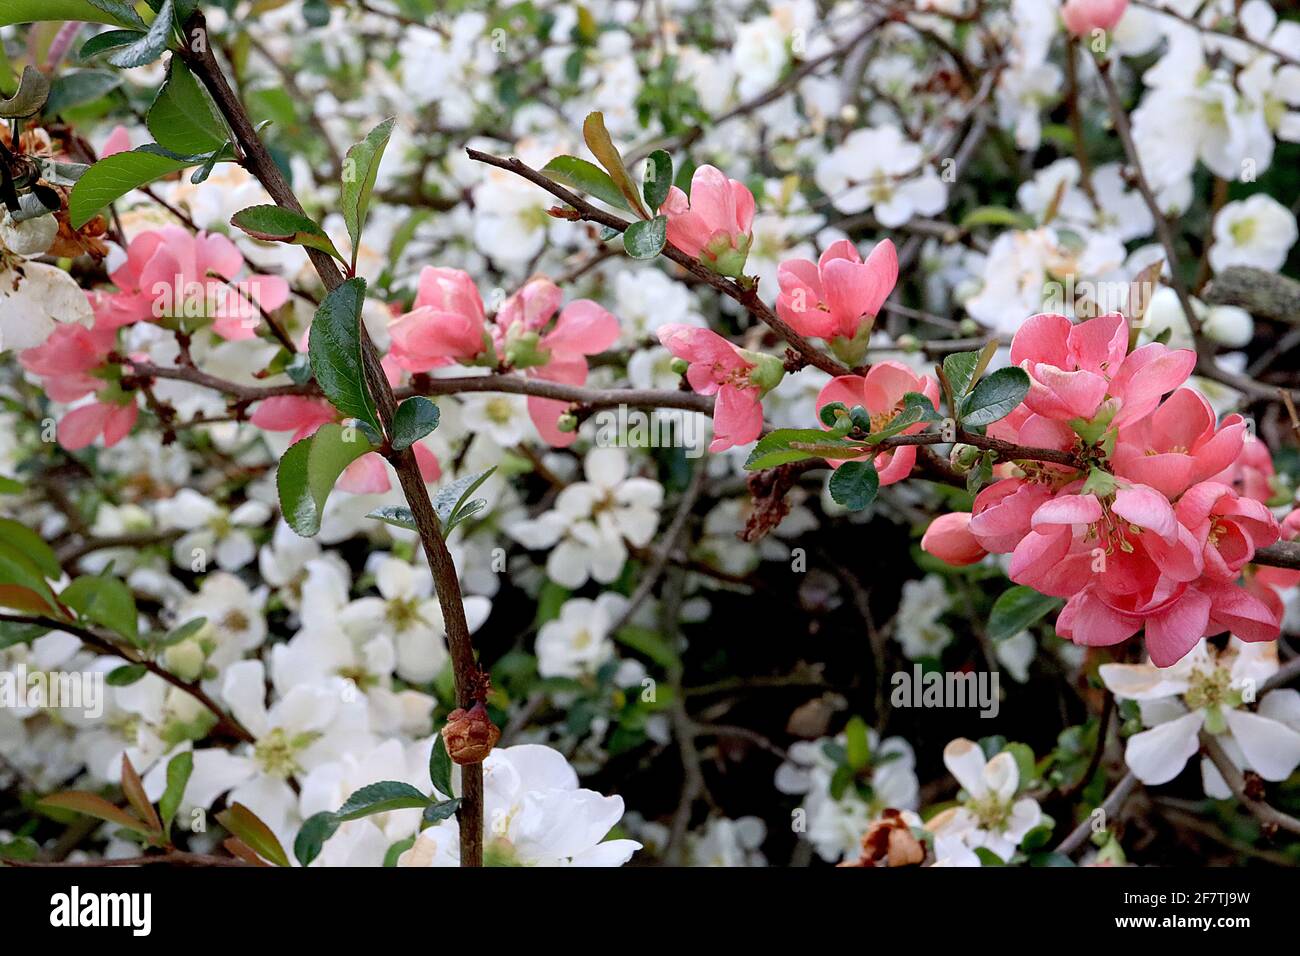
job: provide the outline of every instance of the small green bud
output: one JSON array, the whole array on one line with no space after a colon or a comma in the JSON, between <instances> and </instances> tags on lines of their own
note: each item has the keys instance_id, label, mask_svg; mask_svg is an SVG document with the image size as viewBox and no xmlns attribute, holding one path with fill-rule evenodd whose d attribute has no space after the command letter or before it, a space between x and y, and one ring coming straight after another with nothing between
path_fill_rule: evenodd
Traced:
<instances>
[{"instance_id":1,"label":"small green bud","mask_svg":"<svg viewBox=\"0 0 1300 956\"><path fill-rule=\"evenodd\" d=\"M564 413L559 418L557 422L557 429L563 433L571 433L577 430L579 423L577 417L571 413Z\"/></svg>"}]
</instances>

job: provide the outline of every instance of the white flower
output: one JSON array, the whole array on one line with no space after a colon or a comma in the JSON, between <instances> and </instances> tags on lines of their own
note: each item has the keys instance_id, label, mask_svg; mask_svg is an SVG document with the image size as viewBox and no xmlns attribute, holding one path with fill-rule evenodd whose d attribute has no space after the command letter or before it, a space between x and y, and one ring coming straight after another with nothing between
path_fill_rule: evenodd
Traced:
<instances>
[{"instance_id":1,"label":"white flower","mask_svg":"<svg viewBox=\"0 0 1300 956\"><path fill-rule=\"evenodd\" d=\"M484 838L486 860L532 866L622 866L641 845L635 841L622 839L600 842L623 816L623 799L579 788L577 775L560 752L540 745L521 745L493 750L484 761ZM413 847L399 857L398 866L457 866L459 842L457 823L450 819L422 832Z\"/></svg>"},{"instance_id":2,"label":"white flower","mask_svg":"<svg viewBox=\"0 0 1300 956\"><path fill-rule=\"evenodd\" d=\"M948 743L943 755L945 765L964 789L961 805L944 811L929 820L926 825L939 838L955 837L971 849L984 847L1008 862L1024 836L1041 822L1042 814L1038 803L1030 797L1014 798L1020 786L1019 768L1013 755L1005 750L988 761L978 744L963 737Z\"/></svg>"},{"instance_id":3,"label":"white flower","mask_svg":"<svg viewBox=\"0 0 1300 956\"><path fill-rule=\"evenodd\" d=\"M942 211L947 203L947 189L927 162L920 146L906 139L896 126L887 125L856 130L817 164L814 177L817 185L842 212L856 214L871 209L883 226L892 227L900 226L917 214L932 215Z\"/></svg>"},{"instance_id":4,"label":"white flower","mask_svg":"<svg viewBox=\"0 0 1300 956\"><path fill-rule=\"evenodd\" d=\"M584 458L585 481L572 483L557 495L554 509L534 519L518 521L507 527L507 533L529 549L552 548L545 565L549 578L574 590L592 579L607 585L618 577L627 558L627 544L642 548L651 540L658 525L658 510L663 498L663 486L649 478L627 477L628 461L626 453L620 448L593 448Z\"/></svg>"},{"instance_id":5,"label":"white flower","mask_svg":"<svg viewBox=\"0 0 1300 956\"><path fill-rule=\"evenodd\" d=\"M180 624L199 617L206 618L206 624L198 634L168 649L168 660L192 648L197 649L200 666L203 660L219 671L262 644L266 637L266 623L263 614L264 590L252 591L235 575L224 572L214 572L205 578L198 593L187 598L177 610L176 619Z\"/></svg>"},{"instance_id":6,"label":"white flower","mask_svg":"<svg viewBox=\"0 0 1300 956\"><path fill-rule=\"evenodd\" d=\"M256 740L235 750L208 748L194 751L193 771L185 791L181 812L209 807L221 796L229 792L229 803L241 802L260 817L284 843L290 843L298 818L298 798L288 781L323 763L341 758L347 751L366 751L371 743L364 702L347 700L346 682L340 680L317 686L298 685L268 708L264 665L258 660L243 660L228 667L220 693L231 714ZM157 801L166 786L166 760L160 760L144 779L149 798Z\"/></svg>"},{"instance_id":7,"label":"white flower","mask_svg":"<svg viewBox=\"0 0 1300 956\"><path fill-rule=\"evenodd\" d=\"M384 556L378 562L375 575L381 597L365 597L352 602L338 614L339 622L346 633L368 639L382 634L392 638L397 654L396 673L411 683L428 683L441 671L449 659L445 641L446 629L440 603L433 595L433 582L428 572L398 558ZM482 596L467 596L464 601L466 617L471 633L487 619L492 603Z\"/></svg>"},{"instance_id":8,"label":"white flower","mask_svg":"<svg viewBox=\"0 0 1300 956\"><path fill-rule=\"evenodd\" d=\"M620 616L628 600L615 592L604 592L597 599L571 598L561 608L559 617L547 622L540 628L536 642L539 674L543 677L561 676L575 678L593 674L615 654L609 630Z\"/></svg>"},{"instance_id":9,"label":"white flower","mask_svg":"<svg viewBox=\"0 0 1300 956\"><path fill-rule=\"evenodd\" d=\"M1286 780L1300 763L1300 693L1292 689L1275 689L1262 697L1255 711L1247 706L1259 686L1278 669L1277 648L1274 642L1244 643L1234 638L1221 654L1202 640L1193 651L1171 667L1161 669L1149 663L1140 665L1106 664L1099 669L1102 680L1118 699L1139 701L1143 724L1150 728L1129 737L1125 755L1127 764L1140 781L1150 785L1165 783L1175 778L1199 749L1198 734L1203 730L1218 737L1225 751L1239 768L1252 770L1268 781ZM1232 793L1208 758L1202 758L1202 778L1206 794L1222 800Z\"/></svg>"},{"instance_id":10,"label":"white flower","mask_svg":"<svg viewBox=\"0 0 1300 956\"><path fill-rule=\"evenodd\" d=\"M803 805L807 827L806 836L822 859L832 863L858 854L861 838L870 824L887 808L911 810L917 806L918 784L914 769L915 758L911 746L901 737L890 737L880 741L874 729L868 728L868 746L874 762L869 771L870 800L857 787L849 785L838 797L832 793L832 784L840 762L826 751L844 747L845 735L811 741L798 741L789 748L789 760L778 767L775 778L776 789L784 793L806 795Z\"/></svg>"},{"instance_id":11,"label":"white flower","mask_svg":"<svg viewBox=\"0 0 1300 956\"><path fill-rule=\"evenodd\" d=\"M177 565L203 571L212 558L222 570L233 571L242 568L256 557L257 549L247 529L259 528L272 516L271 508L261 501L248 500L230 512L194 489L183 488L171 499L158 502L156 509L162 527L186 531L173 545L173 559Z\"/></svg>"},{"instance_id":12,"label":"white flower","mask_svg":"<svg viewBox=\"0 0 1300 956\"><path fill-rule=\"evenodd\" d=\"M904 583L898 612L895 619L894 636L902 646L904 655L913 660L925 657L939 657L954 636L950 628L938 620L948 611L950 599L942 577L936 574L929 574L921 580L909 580Z\"/></svg>"},{"instance_id":13,"label":"white flower","mask_svg":"<svg viewBox=\"0 0 1300 956\"><path fill-rule=\"evenodd\" d=\"M9 262L0 255L0 352L25 350L44 343L59 323L77 323L90 328L93 322L93 314L86 294L68 273L54 266L36 262Z\"/></svg>"},{"instance_id":14,"label":"white flower","mask_svg":"<svg viewBox=\"0 0 1300 956\"><path fill-rule=\"evenodd\" d=\"M1258 193L1245 200L1226 203L1214 220L1214 242L1209 253L1210 265L1217 272L1232 266L1251 266L1270 271L1279 270L1299 235L1295 217L1287 208L1266 194Z\"/></svg>"},{"instance_id":15,"label":"white flower","mask_svg":"<svg viewBox=\"0 0 1300 956\"><path fill-rule=\"evenodd\" d=\"M473 434L485 434L503 448L513 448L537 433L529 417L526 398L522 395L481 393L477 394L463 394L460 398L464 427Z\"/></svg>"},{"instance_id":16,"label":"white flower","mask_svg":"<svg viewBox=\"0 0 1300 956\"><path fill-rule=\"evenodd\" d=\"M766 866L767 862L760 848L766 836L766 825L760 817L746 816L734 820L724 817L711 817L702 828L690 834L689 846L691 858L691 865L713 867L757 867Z\"/></svg>"}]
</instances>

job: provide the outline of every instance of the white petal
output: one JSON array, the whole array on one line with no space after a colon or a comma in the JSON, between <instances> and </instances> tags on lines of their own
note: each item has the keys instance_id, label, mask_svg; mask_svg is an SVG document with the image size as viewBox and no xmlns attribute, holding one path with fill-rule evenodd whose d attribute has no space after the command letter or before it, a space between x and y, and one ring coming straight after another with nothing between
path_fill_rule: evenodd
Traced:
<instances>
[{"instance_id":1,"label":"white petal","mask_svg":"<svg viewBox=\"0 0 1300 956\"><path fill-rule=\"evenodd\" d=\"M1240 746L1249 766L1266 780L1276 781L1285 780L1300 763L1300 733L1281 722L1256 713L1242 710L1229 710L1224 715L1234 738Z\"/></svg>"},{"instance_id":2,"label":"white petal","mask_svg":"<svg viewBox=\"0 0 1300 956\"><path fill-rule=\"evenodd\" d=\"M1126 762L1138 779L1147 784L1161 784L1172 780L1184 767L1187 761L1198 749L1198 733L1204 721L1204 712L1195 711L1173 720L1162 723L1151 729L1137 734L1129 739L1126 749Z\"/></svg>"},{"instance_id":3,"label":"white petal","mask_svg":"<svg viewBox=\"0 0 1300 956\"><path fill-rule=\"evenodd\" d=\"M943 754L943 761L949 771L970 796L977 799L985 795L987 791L984 776L986 762L983 752L977 744L965 738L959 738L946 745Z\"/></svg>"}]
</instances>

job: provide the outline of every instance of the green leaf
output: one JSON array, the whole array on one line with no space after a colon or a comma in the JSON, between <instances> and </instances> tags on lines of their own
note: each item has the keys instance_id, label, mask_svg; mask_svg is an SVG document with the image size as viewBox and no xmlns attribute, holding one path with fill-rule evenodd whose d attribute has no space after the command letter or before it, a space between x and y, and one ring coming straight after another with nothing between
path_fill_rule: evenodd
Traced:
<instances>
[{"instance_id":1,"label":"green leaf","mask_svg":"<svg viewBox=\"0 0 1300 956\"><path fill-rule=\"evenodd\" d=\"M624 249L632 258L644 260L655 258L662 250L666 242L667 234L667 217L660 215L652 219L636 221L630 224L623 234Z\"/></svg>"},{"instance_id":2,"label":"green leaf","mask_svg":"<svg viewBox=\"0 0 1300 956\"><path fill-rule=\"evenodd\" d=\"M0 475L0 494L19 494L25 490L25 485L17 480L4 476Z\"/></svg>"},{"instance_id":3,"label":"green leaf","mask_svg":"<svg viewBox=\"0 0 1300 956\"><path fill-rule=\"evenodd\" d=\"M470 495L494 473L497 465L482 472L465 476L440 489L433 498L433 504L438 517L443 526L444 534L449 534L453 527L470 515L465 513L472 505L468 501Z\"/></svg>"},{"instance_id":4,"label":"green leaf","mask_svg":"<svg viewBox=\"0 0 1300 956\"><path fill-rule=\"evenodd\" d=\"M110 64L123 68L139 67L153 62L159 58L166 49L171 37L174 13L172 0L164 0L146 34L139 40L109 55L107 59Z\"/></svg>"},{"instance_id":5,"label":"green leaf","mask_svg":"<svg viewBox=\"0 0 1300 956\"><path fill-rule=\"evenodd\" d=\"M409 506L385 506L369 512L366 517L382 521L387 524L413 532L419 532Z\"/></svg>"},{"instance_id":6,"label":"green leaf","mask_svg":"<svg viewBox=\"0 0 1300 956\"><path fill-rule=\"evenodd\" d=\"M1014 585L1002 593L993 604L987 628L987 637L994 642L1002 641L1028 629L1049 613L1064 604L1061 599L1042 594L1026 586Z\"/></svg>"},{"instance_id":7,"label":"green leaf","mask_svg":"<svg viewBox=\"0 0 1300 956\"><path fill-rule=\"evenodd\" d=\"M211 98L179 57L173 56L169 64L167 77L147 115L147 126L157 143L167 149L183 155L210 153L221 149L229 139L229 134Z\"/></svg>"},{"instance_id":8,"label":"green leaf","mask_svg":"<svg viewBox=\"0 0 1300 956\"><path fill-rule=\"evenodd\" d=\"M1053 827L1049 825L1040 825L1026 833L1021 841L1020 847L1027 852L1038 850L1047 844L1053 831Z\"/></svg>"},{"instance_id":9,"label":"green leaf","mask_svg":"<svg viewBox=\"0 0 1300 956\"><path fill-rule=\"evenodd\" d=\"M353 278L344 282L324 298L312 321L309 342L309 352L312 370L324 394L344 416L357 419L372 427L377 434L383 433L372 398L367 389L364 378L360 324L362 307L365 299L366 284L363 279Z\"/></svg>"},{"instance_id":10,"label":"green leaf","mask_svg":"<svg viewBox=\"0 0 1300 956\"><path fill-rule=\"evenodd\" d=\"M82 44L81 52L76 55L83 61L89 60L113 49L119 49L123 47L128 47L144 38L143 30L105 30L103 34L96 34Z\"/></svg>"},{"instance_id":11,"label":"green leaf","mask_svg":"<svg viewBox=\"0 0 1300 956\"><path fill-rule=\"evenodd\" d=\"M134 832L148 835L153 832L147 825L132 815L96 794L80 791L66 791L53 794L39 801L37 806L44 809L52 808L72 811L118 825Z\"/></svg>"},{"instance_id":12,"label":"green leaf","mask_svg":"<svg viewBox=\"0 0 1300 956\"><path fill-rule=\"evenodd\" d=\"M870 755L869 737L866 725L861 717L854 716L848 722L845 729L846 739L846 756L848 765L855 771L859 771L865 768L870 761Z\"/></svg>"},{"instance_id":13,"label":"green leaf","mask_svg":"<svg viewBox=\"0 0 1300 956\"><path fill-rule=\"evenodd\" d=\"M62 567L55 553L38 534L17 521L7 518L0 518L0 539L15 547L25 556L48 578L57 580L63 575Z\"/></svg>"},{"instance_id":14,"label":"green leaf","mask_svg":"<svg viewBox=\"0 0 1300 956\"><path fill-rule=\"evenodd\" d=\"M1002 867L1006 865L1005 861L990 849L981 846L974 849L974 853L980 860L981 866L988 867Z\"/></svg>"},{"instance_id":15,"label":"green leaf","mask_svg":"<svg viewBox=\"0 0 1300 956\"><path fill-rule=\"evenodd\" d=\"M431 750L429 765L430 782L437 792L449 797L453 795L452 772L452 762L441 733L434 734L434 744Z\"/></svg>"},{"instance_id":16,"label":"green leaf","mask_svg":"<svg viewBox=\"0 0 1300 956\"><path fill-rule=\"evenodd\" d=\"M820 429L778 429L761 438L752 450L745 463L745 468L750 471L770 468L792 462L819 457L835 460L857 457L863 453L863 446L833 435Z\"/></svg>"},{"instance_id":17,"label":"green leaf","mask_svg":"<svg viewBox=\"0 0 1300 956\"><path fill-rule=\"evenodd\" d=\"M124 2L121 6L109 0L11 0L5 0L0 6L0 26L47 21L79 21L121 26L141 25L138 17L132 12L133 19L125 19ZM114 14L109 8L123 12Z\"/></svg>"},{"instance_id":18,"label":"green leaf","mask_svg":"<svg viewBox=\"0 0 1300 956\"><path fill-rule=\"evenodd\" d=\"M629 210L628 204L608 174L592 163L577 157L564 155L553 158L540 171L553 181L595 198L618 209Z\"/></svg>"},{"instance_id":19,"label":"green leaf","mask_svg":"<svg viewBox=\"0 0 1300 956\"><path fill-rule=\"evenodd\" d=\"M72 190L69 202L69 213L72 226L77 229L84 225L99 211L131 190L192 165L187 159L169 156L145 149L136 149L115 154L100 160L90 167Z\"/></svg>"},{"instance_id":20,"label":"green leaf","mask_svg":"<svg viewBox=\"0 0 1300 956\"><path fill-rule=\"evenodd\" d=\"M201 616L192 619L177 627L155 642L158 646L167 647L183 642L201 631L207 622L207 618Z\"/></svg>"},{"instance_id":21,"label":"green leaf","mask_svg":"<svg viewBox=\"0 0 1300 956\"><path fill-rule=\"evenodd\" d=\"M586 117L583 127L583 134L586 144L601 165L606 169L615 185L627 201L630 209L636 213L643 219L649 219L650 215L643 206L635 186L630 177L618 149L614 146L605 126L602 112L592 112Z\"/></svg>"},{"instance_id":22,"label":"green leaf","mask_svg":"<svg viewBox=\"0 0 1300 956\"><path fill-rule=\"evenodd\" d=\"M459 808L462 802L461 798L455 798L426 806L422 815L422 819L425 824L432 825L451 818Z\"/></svg>"},{"instance_id":23,"label":"green leaf","mask_svg":"<svg viewBox=\"0 0 1300 956\"><path fill-rule=\"evenodd\" d=\"M258 240L289 243L317 249L343 262L343 257L324 230L310 218L279 206L269 204L249 207L239 211L230 220L232 225Z\"/></svg>"},{"instance_id":24,"label":"green leaf","mask_svg":"<svg viewBox=\"0 0 1300 956\"><path fill-rule=\"evenodd\" d=\"M1003 418L1020 405L1029 391L1030 383L1028 374L1021 368L1007 367L995 371L978 382L961 406L963 425L970 427L986 426Z\"/></svg>"},{"instance_id":25,"label":"green leaf","mask_svg":"<svg viewBox=\"0 0 1300 956\"><path fill-rule=\"evenodd\" d=\"M124 687L132 685L144 677L148 671L144 664L128 664L116 668L109 672L105 679L107 684L114 687Z\"/></svg>"},{"instance_id":26,"label":"green leaf","mask_svg":"<svg viewBox=\"0 0 1300 956\"><path fill-rule=\"evenodd\" d=\"M413 396L398 406L393 418L391 445L394 450L401 451L406 449L435 430L439 424L440 411L437 405L424 396Z\"/></svg>"},{"instance_id":27,"label":"green leaf","mask_svg":"<svg viewBox=\"0 0 1300 956\"><path fill-rule=\"evenodd\" d=\"M868 444L876 444L901 433L917 423L938 421L940 417L928 397L915 391L904 394L903 407L895 417L880 430L872 433L865 439Z\"/></svg>"},{"instance_id":28,"label":"green leaf","mask_svg":"<svg viewBox=\"0 0 1300 956\"><path fill-rule=\"evenodd\" d=\"M1031 216L1000 206L981 206L972 210L964 216L959 225L965 230L977 226L984 225L1005 226L1017 229L1030 229L1034 227L1035 223Z\"/></svg>"},{"instance_id":29,"label":"green leaf","mask_svg":"<svg viewBox=\"0 0 1300 956\"><path fill-rule=\"evenodd\" d=\"M217 821L261 857L277 866L288 867L290 862L282 846L270 828L255 814L241 803L236 802L227 809L216 815Z\"/></svg>"},{"instance_id":30,"label":"green leaf","mask_svg":"<svg viewBox=\"0 0 1300 956\"><path fill-rule=\"evenodd\" d=\"M679 663L679 656L671 643L662 634L646 628L629 625L622 628L613 635L618 642L642 654L667 669L675 666Z\"/></svg>"},{"instance_id":31,"label":"green leaf","mask_svg":"<svg viewBox=\"0 0 1300 956\"><path fill-rule=\"evenodd\" d=\"M193 751L184 751L169 759L166 770L166 787L158 803L158 809L164 833L169 833L172 821L181 804L184 792L193 770Z\"/></svg>"},{"instance_id":32,"label":"green leaf","mask_svg":"<svg viewBox=\"0 0 1300 956\"><path fill-rule=\"evenodd\" d=\"M60 600L88 620L107 628L124 637L134 644L139 641L138 622L138 612L133 594L122 580L109 576L85 575L73 580L60 594Z\"/></svg>"},{"instance_id":33,"label":"green leaf","mask_svg":"<svg viewBox=\"0 0 1300 956\"><path fill-rule=\"evenodd\" d=\"M431 800L415 787L401 781L382 781L359 788L349 797L335 815L340 823L380 813L403 809L418 808L422 809L431 804Z\"/></svg>"},{"instance_id":34,"label":"green leaf","mask_svg":"<svg viewBox=\"0 0 1300 956\"><path fill-rule=\"evenodd\" d=\"M829 488L832 499L849 510L854 511L862 510L874 501L879 488L879 476L875 468L870 462L858 461L847 461L840 465L830 477Z\"/></svg>"},{"instance_id":35,"label":"green leaf","mask_svg":"<svg viewBox=\"0 0 1300 956\"><path fill-rule=\"evenodd\" d=\"M95 101L122 84L122 77L114 72L99 70L79 70L62 74L53 81L49 96L44 107L44 112L48 115L52 116L69 109Z\"/></svg>"},{"instance_id":36,"label":"green leaf","mask_svg":"<svg viewBox=\"0 0 1300 956\"><path fill-rule=\"evenodd\" d=\"M333 812L323 811L310 816L303 824L294 840L294 854L301 865L306 867L319 855L325 843L336 831L341 822Z\"/></svg>"},{"instance_id":37,"label":"green leaf","mask_svg":"<svg viewBox=\"0 0 1300 956\"><path fill-rule=\"evenodd\" d=\"M42 72L29 65L24 67L17 90L12 97L0 99L0 118L24 118L32 116L41 111L47 101L51 88L51 82Z\"/></svg>"},{"instance_id":38,"label":"green leaf","mask_svg":"<svg viewBox=\"0 0 1300 956\"><path fill-rule=\"evenodd\" d=\"M660 149L652 152L647 158L642 187L646 203L651 212L657 212L666 199L673 182L673 165L671 157L667 151Z\"/></svg>"},{"instance_id":39,"label":"green leaf","mask_svg":"<svg viewBox=\"0 0 1300 956\"><path fill-rule=\"evenodd\" d=\"M88 0L94 7L115 18L119 22L145 30L146 25L136 10L132 0ZM156 1L149 4L155 10L159 7Z\"/></svg>"},{"instance_id":40,"label":"green leaf","mask_svg":"<svg viewBox=\"0 0 1300 956\"><path fill-rule=\"evenodd\" d=\"M59 617L64 616L58 610L58 603L39 565L23 552L17 543L11 543L7 538L0 537L0 606L34 610L42 613L55 612Z\"/></svg>"},{"instance_id":41,"label":"green leaf","mask_svg":"<svg viewBox=\"0 0 1300 956\"><path fill-rule=\"evenodd\" d=\"M277 472L277 487L283 515L295 532L304 537L313 536L319 529L325 503L339 476L354 461L373 448L358 429L348 429L336 423L327 423L319 428L313 435L294 444L282 456Z\"/></svg>"},{"instance_id":42,"label":"green leaf","mask_svg":"<svg viewBox=\"0 0 1300 956\"><path fill-rule=\"evenodd\" d=\"M974 382L975 372L980 360L980 353L973 351L951 353L945 357L942 364L944 375L952 389L954 398L960 400L970 389Z\"/></svg>"},{"instance_id":43,"label":"green leaf","mask_svg":"<svg viewBox=\"0 0 1300 956\"><path fill-rule=\"evenodd\" d=\"M365 221L367 209L383 153L391 136L396 119L390 117L371 130L364 140L349 149L344 160L340 202L342 214L352 241L353 259L355 263Z\"/></svg>"}]
</instances>

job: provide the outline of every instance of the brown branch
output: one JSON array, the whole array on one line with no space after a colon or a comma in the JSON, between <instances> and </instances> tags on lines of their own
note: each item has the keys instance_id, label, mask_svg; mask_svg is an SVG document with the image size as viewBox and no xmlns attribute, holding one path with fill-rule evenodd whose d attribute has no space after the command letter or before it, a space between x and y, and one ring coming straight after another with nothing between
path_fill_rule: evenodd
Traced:
<instances>
[{"instance_id":1,"label":"brown branch","mask_svg":"<svg viewBox=\"0 0 1300 956\"><path fill-rule=\"evenodd\" d=\"M802 361L834 376L852 374L851 370L819 350L774 313L758 296L756 290L721 276L670 244L665 244L662 254L683 268L693 277L736 301L759 320L770 327L794 349ZM467 154L473 160L514 173L533 183L573 208L581 220L595 223L621 233L632 224L621 218L601 209L514 157L502 158L473 149L466 149Z\"/></svg>"},{"instance_id":2,"label":"brown branch","mask_svg":"<svg viewBox=\"0 0 1300 956\"><path fill-rule=\"evenodd\" d=\"M1108 827L1110 820L1117 815L1125 802L1138 783L1137 779L1132 772L1127 772L1099 807L1103 812L1103 825ZM1093 831L1093 823L1091 815L1075 827L1057 846L1056 852L1068 855L1072 853L1085 843Z\"/></svg>"},{"instance_id":3,"label":"brown branch","mask_svg":"<svg viewBox=\"0 0 1300 956\"><path fill-rule=\"evenodd\" d=\"M185 681L156 662L142 655L135 649L125 647L87 627L46 617L0 613L0 621L44 627L78 637L85 644L101 653L122 658L132 664L143 665L147 671L159 677L170 685L194 697L218 719L212 730L216 734L246 743L256 743L255 738L202 689L199 684Z\"/></svg>"},{"instance_id":4,"label":"brown branch","mask_svg":"<svg viewBox=\"0 0 1300 956\"><path fill-rule=\"evenodd\" d=\"M484 688L467 624L457 572L412 449L388 453L416 524L444 618L448 644L452 660L458 701L463 708L471 708ZM244 163L278 204L303 215L304 209L258 135L244 107L231 88L213 53L211 41L183 46L180 55L211 94L244 153ZM458 812L460 835L460 861L462 866L482 866L483 816L482 765L477 763L462 765L462 806ZM364 324L359 322L365 383L377 405L381 424L388 431L397 403ZM327 290L335 290L344 279L333 258L317 250L307 249L308 256ZM186 23L185 36L207 38L207 23L202 11L195 11Z\"/></svg>"},{"instance_id":5,"label":"brown branch","mask_svg":"<svg viewBox=\"0 0 1300 956\"><path fill-rule=\"evenodd\" d=\"M1300 820L1278 810L1262 799L1257 799L1248 792L1252 786L1232 761L1215 736L1203 730L1200 734L1201 749L1209 758L1239 802L1268 830L1283 830L1300 835Z\"/></svg>"}]
</instances>

